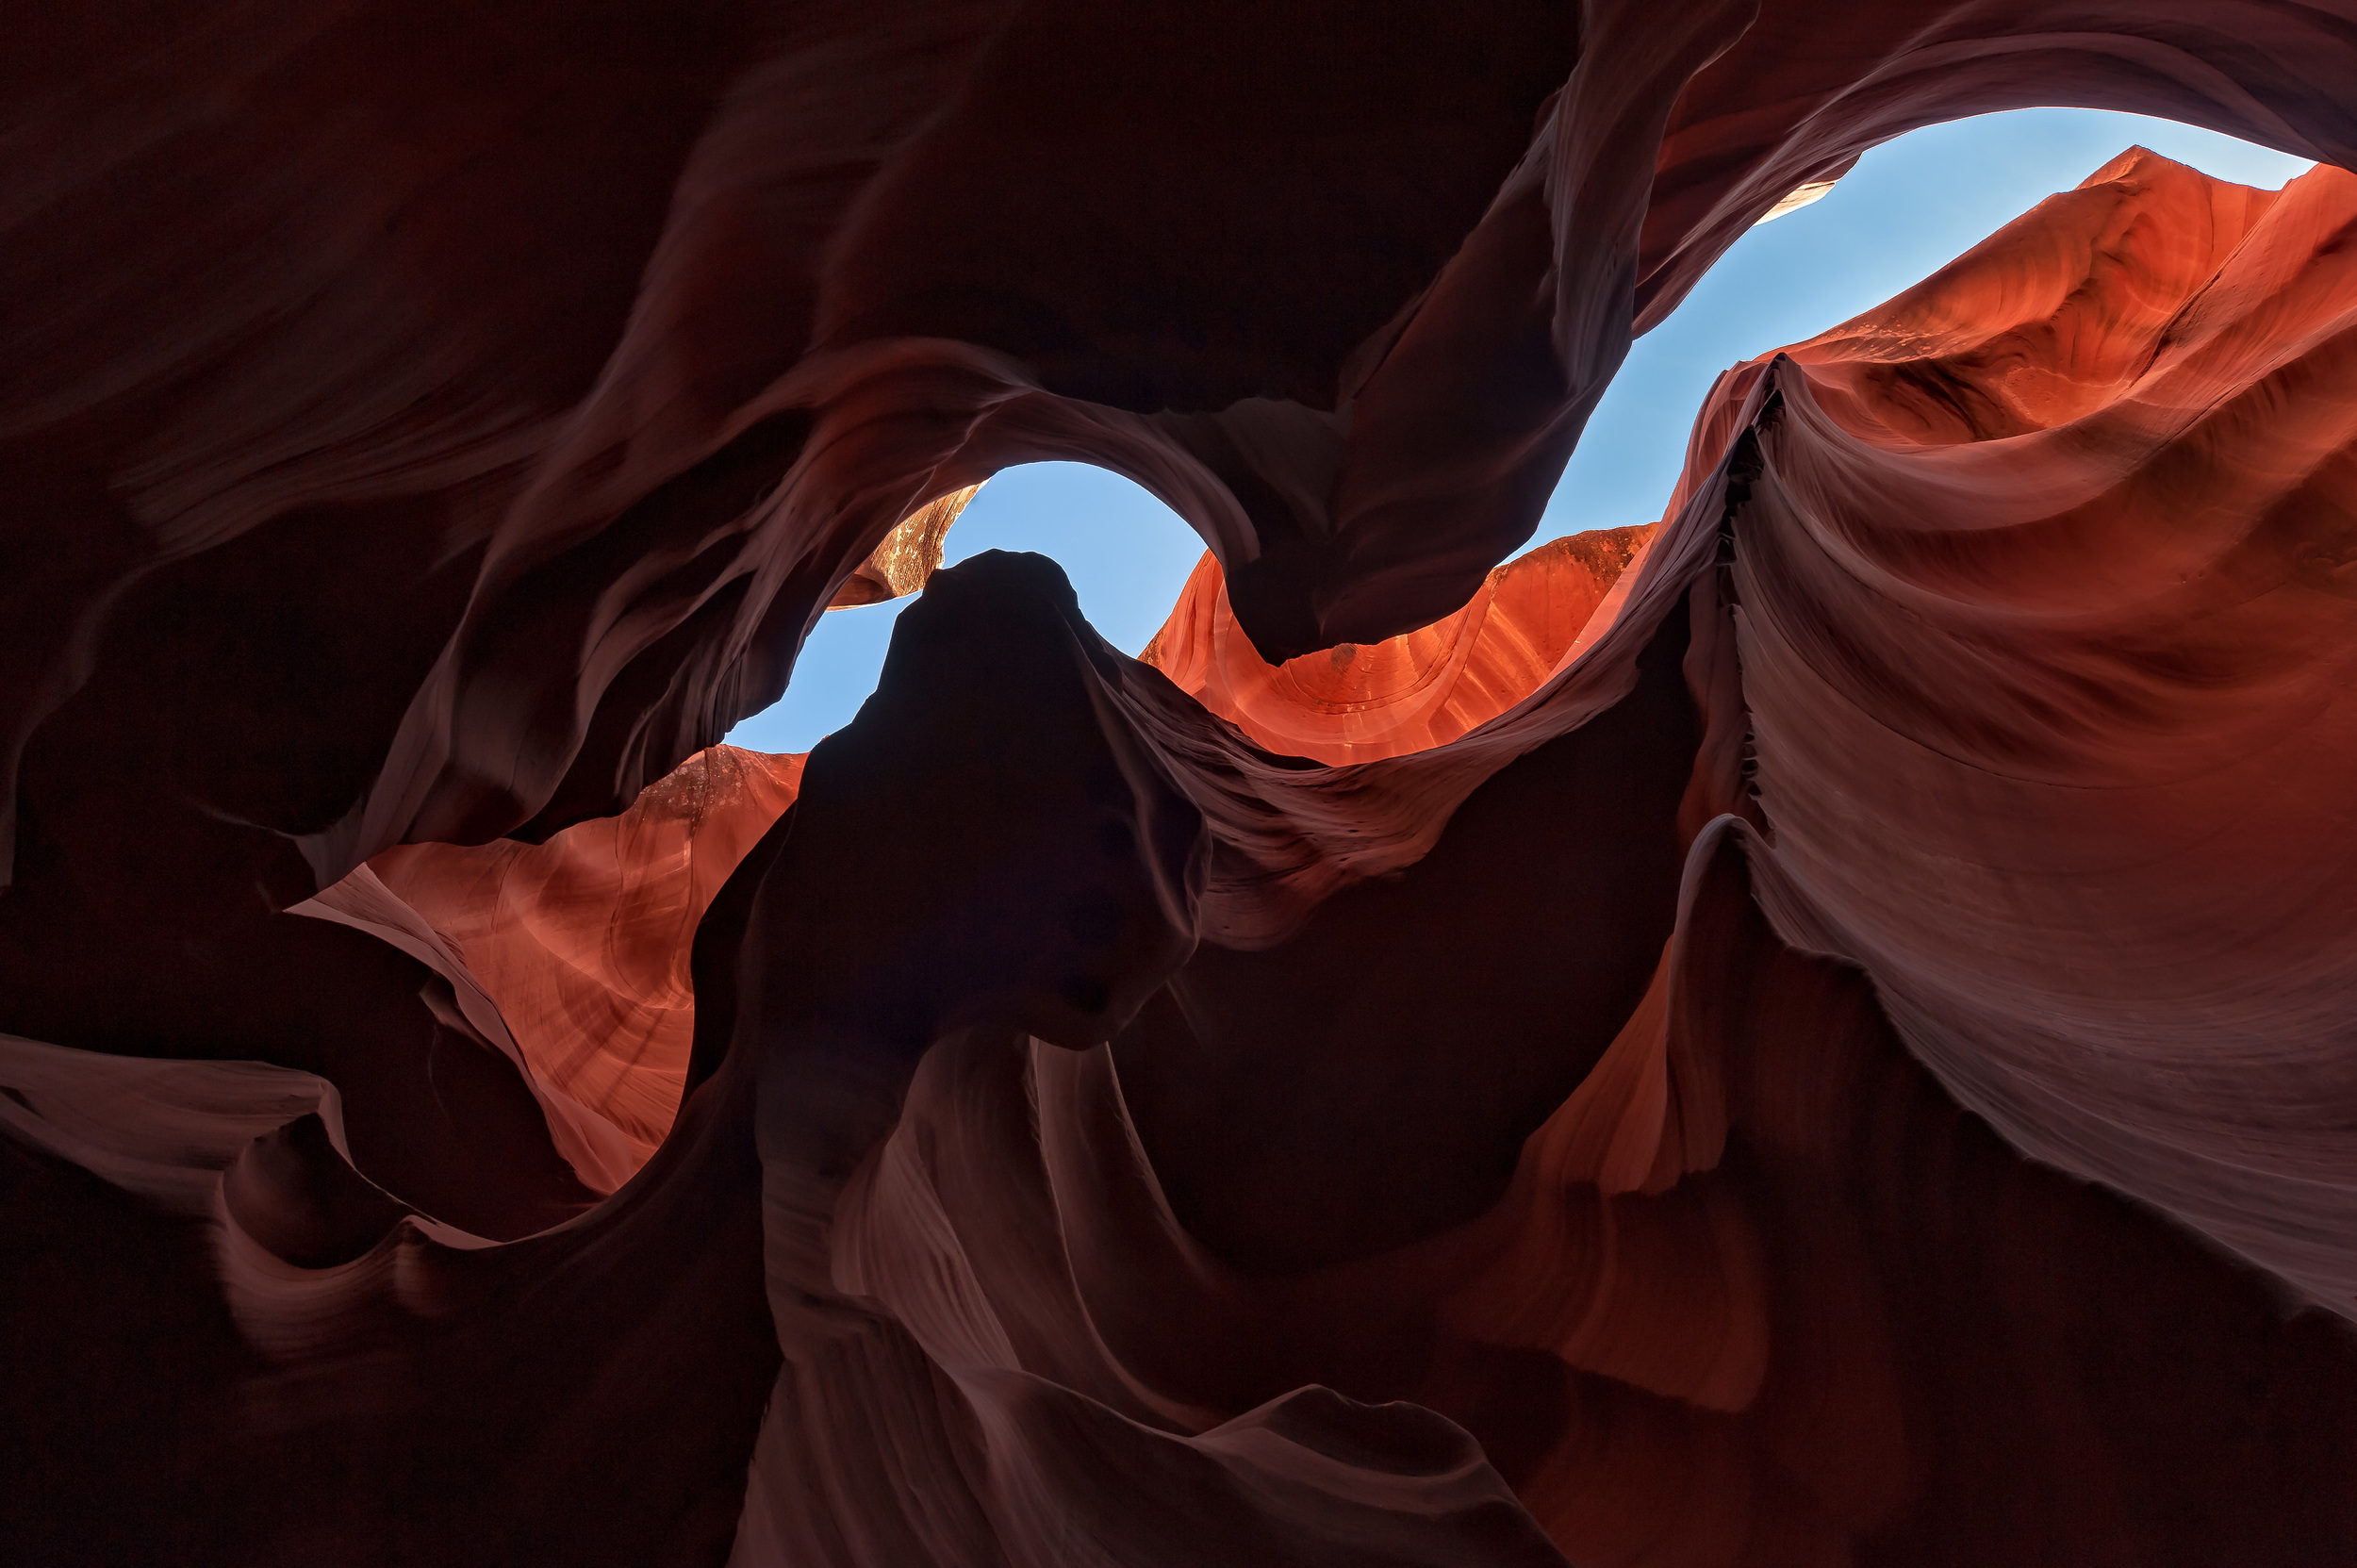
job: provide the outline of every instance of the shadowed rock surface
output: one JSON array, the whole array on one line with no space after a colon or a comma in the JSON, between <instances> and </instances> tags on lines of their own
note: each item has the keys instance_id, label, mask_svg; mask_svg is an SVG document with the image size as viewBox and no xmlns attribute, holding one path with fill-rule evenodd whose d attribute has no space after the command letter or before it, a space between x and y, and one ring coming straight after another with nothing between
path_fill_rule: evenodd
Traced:
<instances>
[{"instance_id":1,"label":"shadowed rock surface","mask_svg":"<svg viewBox=\"0 0 2357 1568\"><path fill-rule=\"evenodd\" d=\"M1638 7L1531 5L391 10L371 5L42 20L6 69L6 616L1 618L0 1320L18 1375L0 1411L0 1540L33 1563L851 1563L2277 1564L2357 1560L2357 1003L2351 555L2357 535L2357 15L2289 4ZM2225 184L2134 149L1887 305L1722 377L1659 524L1518 551L1620 355L1753 220L1888 135L1963 113L2054 101L2174 115L2324 160L2279 194ZM776 694L819 610L906 589L966 486L1043 456L1116 467L1172 502L1211 549L1145 663L1097 639L1052 562L993 553L931 577L858 720L799 760L710 746Z\"/></svg>"}]
</instances>

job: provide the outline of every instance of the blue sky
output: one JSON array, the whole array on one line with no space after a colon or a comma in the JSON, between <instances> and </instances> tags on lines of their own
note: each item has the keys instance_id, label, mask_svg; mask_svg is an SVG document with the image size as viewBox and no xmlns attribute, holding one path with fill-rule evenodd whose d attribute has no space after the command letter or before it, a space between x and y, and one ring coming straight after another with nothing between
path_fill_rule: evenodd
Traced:
<instances>
[{"instance_id":1,"label":"blue sky","mask_svg":"<svg viewBox=\"0 0 2357 1568\"><path fill-rule=\"evenodd\" d=\"M2308 162L2192 127L2135 116L2073 109L2033 109L1928 127L1872 151L1821 201L1750 231L1664 324L1639 341L1590 424L1535 537L1655 520L1677 475L1693 416L1715 376L1730 365L1825 330L1909 287L2052 192L2071 188L2124 149L2138 143L2219 177L2272 188L2306 170ZM1141 487L1103 470L1061 462L1012 469L990 480L947 536L948 563L992 548L1039 551L1063 564L1091 621L1115 645L1136 652L1161 624L1203 547L1190 528ZM800 751L849 721L873 688L900 601L827 613L805 643L787 695L729 734L731 743L766 751Z\"/></svg>"}]
</instances>

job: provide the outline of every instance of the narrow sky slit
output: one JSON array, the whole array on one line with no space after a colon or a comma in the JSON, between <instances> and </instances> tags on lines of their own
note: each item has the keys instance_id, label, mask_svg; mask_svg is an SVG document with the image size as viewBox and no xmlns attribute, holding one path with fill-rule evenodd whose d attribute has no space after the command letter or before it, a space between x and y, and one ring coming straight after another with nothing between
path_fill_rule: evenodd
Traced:
<instances>
[{"instance_id":1,"label":"narrow sky slit","mask_svg":"<svg viewBox=\"0 0 2357 1568\"><path fill-rule=\"evenodd\" d=\"M1904 290L2052 192L2070 189L2129 146L2139 144L2217 177L2274 189L2311 167L2309 161L2174 122L2102 111L2048 108L1988 115L1924 128L1872 151L1824 197L1755 228L1733 247L1666 322L1638 341L1595 414L1543 516L1533 540L1656 520L1681 468L1692 416L1721 371L1781 343L1802 341ZM1125 652L1139 652L1165 619L1203 548L1193 530L1151 494L1123 477L1079 463L1042 463L1008 470L990 481L947 535L945 560L949 565L988 549L1034 551L1056 558L1073 581L1085 615ZM788 693L770 708L737 724L729 743L764 751L801 751L849 721L874 688L902 600L827 612L804 646Z\"/></svg>"}]
</instances>

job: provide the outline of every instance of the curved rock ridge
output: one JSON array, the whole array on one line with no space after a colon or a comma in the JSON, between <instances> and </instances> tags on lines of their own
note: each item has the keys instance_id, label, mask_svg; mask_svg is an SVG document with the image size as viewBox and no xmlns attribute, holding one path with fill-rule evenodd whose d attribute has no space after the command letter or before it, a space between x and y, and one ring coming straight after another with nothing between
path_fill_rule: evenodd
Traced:
<instances>
[{"instance_id":1,"label":"curved rock ridge","mask_svg":"<svg viewBox=\"0 0 2357 1568\"><path fill-rule=\"evenodd\" d=\"M2072 103L2174 116L2328 161L2357 161L2347 0L2087 6L2049 0L1652 5L1493 0L1451 9L1299 0L1282 7L963 3L799 19L732 4L504 8L496 20L352 1L329 8L164 7L133 31L44 20L17 53L6 251L16 375L0 413L8 486L42 521L8 659L3 810L22 810L87 883L112 874L70 805L80 763L103 738L176 782L173 861L238 888L326 883L393 843L530 837L606 814L782 691L800 633L910 510L1014 463L1062 456L1116 468L1172 503L1223 561L1241 624L1270 659L1394 635L1453 613L1529 534L1581 425L1625 350L1740 233L1789 193L1912 126L2021 105ZM250 710L173 744L176 668L240 685Z\"/></svg>"},{"instance_id":2,"label":"curved rock ridge","mask_svg":"<svg viewBox=\"0 0 2357 1568\"><path fill-rule=\"evenodd\" d=\"M2325 784L2350 738L2351 604L2343 584L2357 472L2357 282L2346 248L2357 213L2357 176L2321 168L2275 193L2242 190L2134 151L1883 309L1729 378L1720 401L1775 396L1734 568L1761 801L1784 864L1816 913L1789 929L1867 966L1908 1043L1963 1099L2033 1154L2160 1205L2343 1314L2357 1313L2357 1259L2336 1240L2357 1218L2357 1154L2340 1133L2352 1109L2344 934L2357 915L2343 813Z\"/></svg>"},{"instance_id":3,"label":"curved rock ridge","mask_svg":"<svg viewBox=\"0 0 2357 1568\"><path fill-rule=\"evenodd\" d=\"M2240 885L2166 807L2305 776L2247 766L2276 730L2325 746L2344 634L2310 574L2346 514L2337 323L2357 303L2334 239L2357 219L2357 175L2321 169L2271 200L2134 152L1884 308L1727 375L1702 415L1673 512L1608 604L1512 646L1579 648L1458 739L1344 767L1277 754L1092 635L1051 565L993 553L940 574L900 621L877 697L806 763L715 751L617 818L530 847L397 850L324 898L320 914L410 935L465 1024L486 998L563 1149L569 1107L611 1131L660 1131L625 1066L688 1085L680 1123L637 1173L570 1224L499 1246L371 1182L329 1080L264 1065L134 1061L16 1041L4 1053L25 1188L103 1234L141 1225L188 1400L145 1451L202 1443L223 1560L494 1560L560 1549L578 1560L1655 1563L2333 1560L2357 1540L2346 1464L2357 1345L2338 1318L2283 1312L2284 1289L2341 1307L2330 1040L2283 1021L2332 1016L2332 967L2300 952L2284 909L2258 949L2220 940L2251 921L2170 904ZM2116 943L2132 904L2191 935L2154 955L2191 987L2230 962L2280 1019L2152 1003ZM2104 963L2028 910L2104 897ZM66 1176L74 1164L200 1227L177 1230ZM1498 578L1488 613L1515 632L1514 575L1562 570L1543 551ZM658 1420L668 1437L651 1467L617 1435ZM683 964L702 1004L683 1052L676 983ZM1907 834L1948 859L1891 880ZM421 1517L399 1500L447 1487L471 1500ZM2302 887L2338 885L2308 834ZM126 1329L119 1310L77 1328L95 1347ZM1937 850L1977 827L2003 855ZM2273 1273L2201 1246L2161 1209ZM2151 1091L2203 1070L2201 1098Z\"/></svg>"},{"instance_id":4,"label":"curved rock ridge","mask_svg":"<svg viewBox=\"0 0 2357 1568\"><path fill-rule=\"evenodd\" d=\"M1584 646L1619 607L1611 590L1652 538L1653 526L1586 532L1554 540L1492 571L1464 607L1431 625L1371 645L1346 644L1272 666L1261 657L1236 620L1216 557L1207 554L1190 577L1170 618L1141 655L1208 709L1241 727L1262 748L1336 766L1376 760L1446 743L1518 702Z\"/></svg>"},{"instance_id":5,"label":"curved rock ridge","mask_svg":"<svg viewBox=\"0 0 2357 1568\"><path fill-rule=\"evenodd\" d=\"M13 311L0 442L21 550L0 633L15 877L0 911L0 1337L18 1351L0 1417L0 1541L37 1563L937 1563L2275 1564L2357 1560L2347 772L2357 219L2357 17L2336 3L1343 7L404 11L350 6L38 21L10 61L0 255ZM1752 221L1912 124L2053 100L2176 114L2326 161L2279 195L2240 190L2133 152L1885 307L1721 380L1658 530L1608 587L1547 556L1505 571L1620 355ZM877 696L804 762L695 752L783 685L800 635L904 518L1014 462L1055 455L1121 468L1189 516L1216 557L1171 641L1207 700L1096 638L1051 562L992 553L938 573L899 619ZM1319 704L1415 696L1431 668L1454 708L1395 715L1374 758L1322 759L1294 741ZM1367 685L1277 685L1287 664L1348 641Z\"/></svg>"},{"instance_id":6,"label":"curved rock ridge","mask_svg":"<svg viewBox=\"0 0 2357 1568\"><path fill-rule=\"evenodd\" d=\"M695 1026L690 950L697 928L723 883L796 798L803 759L721 746L699 753L646 790L621 817L576 824L536 846L503 840L485 846L419 845L387 850L298 911L390 931L417 929L415 954L496 1010L486 1030L504 1032L521 1070L551 1107L551 1132L585 1185L607 1194L643 1164L672 1126L685 1086Z\"/></svg>"},{"instance_id":7,"label":"curved rock ridge","mask_svg":"<svg viewBox=\"0 0 2357 1568\"><path fill-rule=\"evenodd\" d=\"M621 817L576 824L535 847L503 839L486 846L416 845L387 850L298 909L383 935L442 973L461 1015L450 1021L509 1053L534 1087L559 1151L588 1188L607 1194L643 1164L669 1130L686 1081L694 1026L690 939L722 883L795 800L803 758L718 746L699 753L646 790ZM1207 555L1143 660L1266 748L1337 763L1400 754L1447 741L1520 701L1577 649L1584 632L1617 607L1611 588L1652 536L1647 527L1560 538L1498 569L1466 609L1434 626L1380 643L1267 667L1236 629L1212 559ZM911 519L909 558L928 573L938 567L941 538L971 491Z\"/></svg>"}]
</instances>

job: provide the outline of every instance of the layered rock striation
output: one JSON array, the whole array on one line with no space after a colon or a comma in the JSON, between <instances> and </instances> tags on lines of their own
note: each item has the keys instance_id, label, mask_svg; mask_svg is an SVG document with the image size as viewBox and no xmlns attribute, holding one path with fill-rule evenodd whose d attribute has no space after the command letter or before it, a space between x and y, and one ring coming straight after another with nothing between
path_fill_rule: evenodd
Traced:
<instances>
[{"instance_id":1,"label":"layered rock striation","mask_svg":"<svg viewBox=\"0 0 2357 1568\"><path fill-rule=\"evenodd\" d=\"M10 612L0 645L14 880L0 904L0 1324L18 1356L0 1536L32 1562L1617 1563L2328 1562L2357 1556L2351 1016L2348 541L2357 469L2351 17L2282 3L2062 9L2027 1L1916 8L996 8L821 13L259 10L37 28L8 115ZM1883 307L1722 378L1658 525L1516 551L1619 355L1751 221L1912 124L2057 99L2179 115L2325 160L2279 194L2224 184L2134 150ZM1096 638L1051 562L992 553L931 576L858 719L800 760L705 748L777 691L822 606L904 590L968 485L1041 455L1116 466L1178 505L1211 549L1144 663Z\"/></svg>"}]
</instances>

